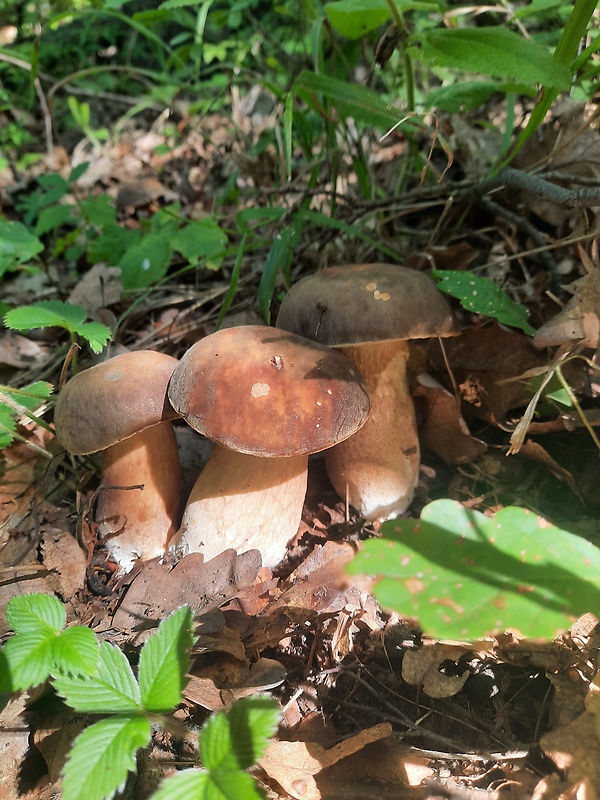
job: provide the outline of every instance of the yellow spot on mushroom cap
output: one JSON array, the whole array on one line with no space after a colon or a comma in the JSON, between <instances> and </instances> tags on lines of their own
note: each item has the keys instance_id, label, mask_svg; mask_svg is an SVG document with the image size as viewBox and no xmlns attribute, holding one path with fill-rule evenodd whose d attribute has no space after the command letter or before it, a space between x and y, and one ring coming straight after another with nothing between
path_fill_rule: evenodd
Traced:
<instances>
[{"instance_id":1,"label":"yellow spot on mushroom cap","mask_svg":"<svg viewBox=\"0 0 600 800\"><path fill-rule=\"evenodd\" d=\"M263 397L268 395L271 389L270 385L265 383L257 383L252 386L251 391L252 396L255 398Z\"/></svg>"}]
</instances>

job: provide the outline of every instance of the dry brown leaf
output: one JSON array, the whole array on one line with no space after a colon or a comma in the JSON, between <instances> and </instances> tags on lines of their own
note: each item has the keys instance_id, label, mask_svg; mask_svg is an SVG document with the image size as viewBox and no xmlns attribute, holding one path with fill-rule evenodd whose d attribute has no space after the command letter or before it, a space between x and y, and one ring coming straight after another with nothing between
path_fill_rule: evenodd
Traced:
<instances>
[{"instance_id":1,"label":"dry brown leaf","mask_svg":"<svg viewBox=\"0 0 600 800\"><path fill-rule=\"evenodd\" d=\"M120 279L121 269L117 267L111 267L99 262L86 272L68 297L68 302L84 307L89 314L93 315L99 309L115 304L122 298L123 286Z\"/></svg>"},{"instance_id":2,"label":"dry brown leaf","mask_svg":"<svg viewBox=\"0 0 600 800\"><path fill-rule=\"evenodd\" d=\"M341 760L361 750L367 745L385 738L391 735L393 729L389 723L382 723L365 730L327 749L315 742L303 742L271 741L263 757L259 760L259 764L272 779L276 780L295 800L320 800L321 794L314 777L323 770Z\"/></svg>"},{"instance_id":3,"label":"dry brown leaf","mask_svg":"<svg viewBox=\"0 0 600 800\"><path fill-rule=\"evenodd\" d=\"M470 462L487 450L487 444L471 435L465 421L460 413L454 396L429 375L421 374L416 378L417 382L412 392L413 396L420 399L422 404L419 437L423 449L433 452L448 464L462 464Z\"/></svg>"},{"instance_id":4,"label":"dry brown leaf","mask_svg":"<svg viewBox=\"0 0 600 800\"><path fill-rule=\"evenodd\" d=\"M4 800L19 800L22 796L19 786L19 775L22 762L29 749L30 725L23 713L26 709L27 695L21 694L10 699L0 713L0 797Z\"/></svg>"},{"instance_id":5,"label":"dry brown leaf","mask_svg":"<svg viewBox=\"0 0 600 800\"><path fill-rule=\"evenodd\" d=\"M196 616L215 609L251 588L261 565L260 553L255 549L239 555L231 548L208 562L204 562L202 554L196 553L188 554L171 570L155 561L143 565L131 584L113 620L115 626L123 630L140 631L136 641L141 642L154 622L163 619L175 609L188 604Z\"/></svg>"},{"instance_id":6,"label":"dry brown leaf","mask_svg":"<svg viewBox=\"0 0 600 800\"><path fill-rule=\"evenodd\" d=\"M130 208L134 209L145 205L158 199L166 194L167 190L163 184L157 179L151 177L147 177L136 180L128 181L120 186L117 194L116 203L119 211L123 211Z\"/></svg>"},{"instance_id":7,"label":"dry brown leaf","mask_svg":"<svg viewBox=\"0 0 600 800\"><path fill-rule=\"evenodd\" d=\"M72 598L75 593L83 588L85 583L87 561L85 553L71 534L56 530L45 532L42 538L41 548L44 566L53 572L57 579L59 594L66 600Z\"/></svg>"},{"instance_id":8,"label":"dry brown leaf","mask_svg":"<svg viewBox=\"0 0 600 800\"><path fill-rule=\"evenodd\" d=\"M558 769L566 772L566 779L570 785L576 784L583 780L589 781L595 792L600 793L600 743L596 732L597 722L596 714L586 711L573 721L542 736L540 740L540 745L545 754L555 763Z\"/></svg>"},{"instance_id":9,"label":"dry brown leaf","mask_svg":"<svg viewBox=\"0 0 600 800\"><path fill-rule=\"evenodd\" d=\"M216 662L206 663L200 661L199 666L194 669L189 682L184 691L184 696L190 701L212 711L230 707L235 701L244 697L276 687L284 681L287 673L282 664L274 659L261 658L249 667L247 662L225 657Z\"/></svg>"},{"instance_id":10,"label":"dry brown leaf","mask_svg":"<svg viewBox=\"0 0 600 800\"><path fill-rule=\"evenodd\" d=\"M561 311L554 317L537 330L533 338L534 345L539 348L564 345L577 342L585 347L597 350L599 346L600 334L600 269L597 264L593 263L584 251L580 250L580 254L586 270L586 275L565 287L573 296Z\"/></svg>"},{"instance_id":11,"label":"dry brown leaf","mask_svg":"<svg viewBox=\"0 0 600 800\"><path fill-rule=\"evenodd\" d=\"M454 696L461 690L469 676L470 670L464 670L460 676L447 675L440 672L440 665L445 661L457 662L459 658L469 651L459 646L437 644L427 645L417 650L409 650L404 654L402 662L402 678L411 685L421 686L424 693L428 696L434 698L442 698Z\"/></svg>"},{"instance_id":12,"label":"dry brown leaf","mask_svg":"<svg viewBox=\"0 0 600 800\"><path fill-rule=\"evenodd\" d=\"M20 368L29 368L40 364L47 354L47 348L32 340L13 331L7 331L0 339L0 364Z\"/></svg>"},{"instance_id":13,"label":"dry brown leaf","mask_svg":"<svg viewBox=\"0 0 600 800\"><path fill-rule=\"evenodd\" d=\"M525 407L531 398L531 392L527 389L525 380L511 380L534 368L546 366L546 357L533 347L529 338L523 334L509 331L494 323L480 328L472 328L462 333L460 337L447 339L444 344L450 366L460 390L464 416L481 418L495 425L504 426L508 410ZM447 373L444 361L435 349L431 349L430 356L439 375Z\"/></svg>"}]
</instances>

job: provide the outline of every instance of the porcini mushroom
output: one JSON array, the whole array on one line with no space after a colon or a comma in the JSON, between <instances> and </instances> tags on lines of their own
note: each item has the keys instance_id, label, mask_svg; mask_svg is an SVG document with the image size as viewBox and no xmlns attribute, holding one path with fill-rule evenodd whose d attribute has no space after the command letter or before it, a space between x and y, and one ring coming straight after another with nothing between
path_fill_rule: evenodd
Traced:
<instances>
[{"instance_id":1,"label":"porcini mushroom","mask_svg":"<svg viewBox=\"0 0 600 800\"><path fill-rule=\"evenodd\" d=\"M353 361L365 378L371 402L371 415L359 432L325 454L326 468L336 491L369 520L385 520L403 513L412 501L418 477L420 454L414 408L410 394L407 367L409 352L408 340L453 335L458 331L449 303L426 275L404 267L388 264L363 264L328 268L299 280L283 299L276 326L333 347Z\"/></svg>"},{"instance_id":2,"label":"porcini mushroom","mask_svg":"<svg viewBox=\"0 0 600 800\"><path fill-rule=\"evenodd\" d=\"M59 394L55 410L55 426L58 439L70 454L81 455L103 451L103 464L95 516L101 535L117 534L106 540L106 547L122 571L130 571L136 559L148 559L165 554L168 541L177 529L181 497L181 482L178 452L171 421L178 416L169 403L167 396L168 381L179 361L171 356L153 351L137 351L119 355L79 373L68 381ZM144 488L126 488L140 485Z\"/></svg>"},{"instance_id":3,"label":"porcini mushroom","mask_svg":"<svg viewBox=\"0 0 600 800\"><path fill-rule=\"evenodd\" d=\"M298 530L306 490L308 457L349 437L365 422L369 409L368 397L358 370L339 352L286 332L263 326L243 326L221 330L197 342L184 355L172 377L169 390L171 404L190 426L218 444L193 487L184 512L180 531L174 541L180 552L202 552L207 560L231 547L240 553L255 548L261 552L264 566L275 566L283 557L289 542Z\"/></svg>"}]
</instances>

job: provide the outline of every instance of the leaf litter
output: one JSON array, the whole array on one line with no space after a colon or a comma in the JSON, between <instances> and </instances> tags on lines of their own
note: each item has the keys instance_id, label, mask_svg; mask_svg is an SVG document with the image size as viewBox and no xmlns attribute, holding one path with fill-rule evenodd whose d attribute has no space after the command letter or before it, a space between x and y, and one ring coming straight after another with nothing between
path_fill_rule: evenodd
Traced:
<instances>
[{"instance_id":1,"label":"leaf litter","mask_svg":"<svg viewBox=\"0 0 600 800\"><path fill-rule=\"evenodd\" d=\"M51 454L51 463L19 440L2 453L1 536L1 610L12 596L33 591L55 594L65 602L69 621L90 625L105 639L135 652L155 625L182 602L192 604L198 637L180 718L195 723L251 693L271 690L281 701L284 724L262 760L258 774L273 798L406 797L592 797L600 791L597 677L598 619L588 614L548 644L521 638L516 630L473 642L424 636L415 620L380 609L367 580L346 578L346 568L358 550L358 540L378 532L355 518L332 491L319 458L313 459L302 525L285 561L275 572L262 568L258 554L227 551L209 563L189 554L176 563L148 562L120 579L106 558L90 519L95 487L95 459L79 464L63 454L51 437L25 420L18 420L17 433ZM451 214L444 229L434 228L440 207L419 214L412 251L439 269L471 269L501 282L515 300L528 304L535 340L464 309L462 336L414 357L425 368L415 376L415 393L421 408L424 456L414 513L436 497L451 497L485 513L522 502L566 522L597 515L600 467L575 414L549 402L532 419L522 451L506 461L505 433L514 429L533 393L526 377L548 366L547 347L598 348L597 256L580 249L579 259L567 257L582 216L523 195L528 216L552 226L557 254L563 253L568 301L553 277L523 256L532 242L498 207L464 205L470 236L455 231ZM255 189L255 200L272 187L274 163L246 153L229 131L229 120L214 114L205 120L214 135L205 139L190 134L186 167L181 152L158 156L162 133L130 130L128 139L95 154L76 191L96 194L108 181L124 225L134 229L177 196L193 219L212 207L211 197L232 171L222 154L235 145L241 184ZM154 347L176 355L214 327L229 276L202 273L195 288L169 281L127 315L118 269L98 263L68 288L70 302L83 305L94 319L115 328L121 318L120 347ZM82 719L36 709L37 692L8 700L0 718L2 728L16 731L0 754L3 797L42 800L56 790L62 764ZM59 380L63 356L56 358L54 333L8 334L1 339L2 366L10 381ZM294 279L325 264L373 260L367 244L324 231L301 241L302 267L294 267ZM600 149L595 128L577 136L580 113L558 108L543 130L548 163L575 178L585 160L554 156L558 126L573 125L572 138L588 153ZM257 273L244 276L225 325L241 318L257 321ZM475 174L482 151L481 132L474 127L456 138L454 157ZM582 363L569 375L595 424L593 404L598 395L598 377ZM51 286L20 276L8 285L12 302L25 304L52 293ZM375 147L373 159L384 183L392 180L397 141ZM165 763L194 754L168 736L152 743ZM393 212L417 220L411 196L398 202L381 233L382 244L392 243ZM517 166L525 169L542 157L539 144L520 153ZM193 440L186 459L190 485L200 466ZM63 153L60 159L65 175L76 162ZM447 124L464 133L465 120L455 116ZM556 315L556 294L566 306ZM81 353L81 366L89 365L89 353ZM189 439L189 430L179 429L180 440Z\"/></svg>"}]
</instances>

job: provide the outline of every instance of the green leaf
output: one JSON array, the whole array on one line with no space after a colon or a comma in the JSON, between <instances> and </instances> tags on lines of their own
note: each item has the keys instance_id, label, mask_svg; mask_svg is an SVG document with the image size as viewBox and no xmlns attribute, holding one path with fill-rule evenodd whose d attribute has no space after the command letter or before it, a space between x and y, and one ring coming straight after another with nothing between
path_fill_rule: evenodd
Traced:
<instances>
[{"instance_id":1,"label":"green leaf","mask_svg":"<svg viewBox=\"0 0 600 800\"><path fill-rule=\"evenodd\" d=\"M156 713L166 713L172 711L181 701L181 694L187 682L186 674L190 667L189 651L193 644L192 626L193 616L189 607L182 607L171 614L169 618L160 623L157 633L148 638L141 651L138 672L142 705L146 711Z\"/></svg>"},{"instance_id":2,"label":"green leaf","mask_svg":"<svg viewBox=\"0 0 600 800\"><path fill-rule=\"evenodd\" d=\"M59 633L66 623L66 611L64 606L57 598L49 594L38 593L12 597L9 601L6 608L6 616L9 626L17 633L40 633L49 636Z\"/></svg>"},{"instance_id":3,"label":"green leaf","mask_svg":"<svg viewBox=\"0 0 600 800\"><path fill-rule=\"evenodd\" d=\"M142 716L108 718L96 723L82 732L76 739L64 768L62 786L63 800L105 800L124 787L129 772L134 772L136 768L135 752L149 743L151 736L150 722Z\"/></svg>"},{"instance_id":4,"label":"green leaf","mask_svg":"<svg viewBox=\"0 0 600 800\"><path fill-rule=\"evenodd\" d=\"M207 261L209 268L216 269L220 266L227 244L227 237L225 233L213 218L206 218L201 220L189 223L179 230L171 240L173 249L181 254L191 264L196 264L202 260Z\"/></svg>"},{"instance_id":5,"label":"green leaf","mask_svg":"<svg viewBox=\"0 0 600 800\"><path fill-rule=\"evenodd\" d=\"M202 764L212 773L240 770L246 769L255 764L265 751L268 739L273 735L278 723L279 713L277 704L274 700L264 697L252 697L242 699L234 704L228 713L220 712L210 717L203 727L200 736L200 745Z\"/></svg>"},{"instance_id":6,"label":"green leaf","mask_svg":"<svg viewBox=\"0 0 600 800\"><path fill-rule=\"evenodd\" d=\"M29 261L45 248L38 238L30 233L25 226L18 222L12 222L0 217L0 277L7 269L15 269L20 265Z\"/></svg>"},{"instance_id":7,"label":"green leaf","mask_svg":"<svg viewBox=\"0 0 600 800\"><path fill-rule=\"evenodd\" d=\"M124 228L115 223L108 223L103 226L102 234L96 239L89 242L87 246L87 255L88 261L92 264L100 262L105 262L110 265L116 265L126 252L128 248L132 247L141 241L141 235L139 229L134 229Z\"/></svg>"},{"instance_id":8,"label":"green leaf","mask_svg":"<svg viewBox=\"0 0 600 800\"><path fill-rule=\"evenodd\" d=\"M62 301L41 301L33 305L15 308L6 313L4 320L7 327L16 330L28 330L36 328L60 327L66 330L72 335L78 335L87 340L94 352L99 352L110 338L111 333L109 328L99 323L85 323L86 311L83 307Z\"/></svg>"},{"instance_id":9,"label":"green leaf","mask_svg":"<svg viewBox=\"0 0 600 800\"><path fill-rule=\"evenodd\" d=\"M270 321L270 306L277 278L280 272L288 273L305 224L304 219L296 218L292 223L276 235L268 254L261 278L258 295L260 308L268 325Z\"/></svg>"},{"instance_id":10,"label":"green leaf","mask_svg":"<svg viewBox=\"0 0 600 800\"><path fill-rule=\"evenodd\" d=\"M24 690L40 684L49 677L53 664L53 641L56 634L45 631L29 631L25 633L18 633L6 642L2 649L3 655L10 677L12 691L17 690Z\"/></svg>"},{"instance_id":11,"label":"green leaf","mask_svg":"<svg viewBox=\"0 0 600 800\"><path fill-rule=\"evenodd\" d=\"M521 83L553 87L560 90L568 89L571 83L571 72L565 65L558 63L545 48L500 25L478 28L435 29L421 33L418 40L420 48L411 48L412 55L434 67L447 67L502 78Z\"/></svg>"},{"instance_id":12,"label":"green leaf","mask_svg":"<svg viewBox=\"0 0 600 800\"><path fill-rule=\"evenodd\" d=\"M220 795L214 793L214 788L209 786L211 782L210 776L207 772L196 769L186 769L164 780L157 791L151 796L150 800L197 800L220 800ZM238 795L234 800L250 800L254 796ZM262 795L256 796L262 800Z\"/></svg>"},{"instance_id":13,"label":"green leaf","mask_svg":"<svg viewBox=\"0 0 600 800\"><path fill-rule=\"evenodd\" d=\"M12 411L6 406L0 403L0 449L6 448L12 443L16 429L16 422Z\"/></svg>"},{"instance_id":14,"label":"green leaf","mask_svg":"<svg viewBox=\"0 0 600 800\"><path fill-rule=\"evenodd\" d=\"M103 324L96 322L86 322L78 326L75 332L87 341L91 349L95 353L99 353L103 350L107 343L112 338L112 334L109 328Z\"/></svg>"},{"instance_id":15,"label":"green leaf","mask_svg":"<svg viewBox=\"0 0 600 800\"><path fill-rule=\"evenodd\" d=\"M525 637L552 638L570 626L575 619L587 612L597 613L600 606L600 550L588 541L555 526L523 508L507 507L490 518L450 500L438 500L425 507L419 521L399 519L384 523L381 529L382 538L368 541L347 570L352 574L365 573L380 577L374 588L374 594L383 606L417 618L424 631L434 637L471 639L509 629L516 629Z\"/></svg>"},{"instance_id":16,"label":"green leaf","mask_svg":"<svg viewBox=\"0 0 600 800\"><path fill-rule=\"evenodd\" d=\"M55 204L41 210L36 224L35 231L36 235L40 236L52 230L58 229L68 222L73 223L79 222L74 214L74 207L70 205Z\"/></svg>"},{"instance_id":17,"label":"green leaf","mask_svg":"<svg viewBox=\"0 0 600 800\"><path fill-rule=\"evenodd\" d=\"M439 279L438 289L460 300L463 307L469 311L491 317L504 324L520 329L530 336L536 331L527 321L528 313L526 307L514 302L503 289L496 285L491 279L473 275L471 272L433 269L432 276Z\"/></svg>"},{"instance_id":18,"label":"green leaf","mask_svg":"<svg viewBox=\"0 0 600 800\"><path fill-rule=\"evenodd\" d=\"M318 109L314 95L320 94L329 99L342 117L349 117L373 127L387 130L398 125L403 115L401 111L395 109L381 99L378 93L366 87L351 83L324 75L302 70L294 85L294 91L299 95L312 107Z\"/></svg>"},{"instance_id":19,"label":"green leaf","mask_svg":"<svg viewBox=\"0 0 600 800\"><path fill-rule=\"evenodd\" d=\"M52 652L54 665L52 671L54 675L61 674L82 676L91 675L96 672L99 656L99 643L96 634L87 627L77 625L66 629L54 640Z\"/></svg>"},{"instance_id":20,"label":"green leaf","mask_svg":"<svg viewBox=\"0 0 600 800\"><path fill-rule=\"evenodd\" d=\"M390 8L386 0L340 0L336 2L330 2L325 5L325 12L329 21L338 33L349 39L357 39L369 32L378 28L390 19L391 15Z\"/></svg>"},{"instance_id":21,"label":"green leaf","mask_svg":"<svg viewBox=\"0 0 600 800\"><path fill-rule=\"evenodd\" d=\"M106 195L100 195L93 197L88 197L81 200L79 205L82 215L92 224L102 228L111 225L116 225L116 209L110 196Z\"/></svg>"},{"instance_id":22,"label":"green leaf","mask_svg":"<svg viewBox=\"0 0 600 800\"><path fill-rule=\"evenodd\" d=\"M172 249L170 242L171 232L167 230L161 230L149 234L144 237L136 244L129 247L118 264L122 271L121 278L124 289L128 290L146 288L164 277L171 261Z\"/></svg>"},{"instance_id":23,"label":"green leaf","mask_svg":"<svg viewBox=\"0 0 600 800\"><path fill-rule=\"evenodd\" d=\"M471 110L483 105L489 99L492 94L508 92L533 95L534 90L522 85L517 87L504 82L491 80L483 81L467 81L459 80L455 83L434 89L428 93L425 99L425 107L430 108L435 108L454 113Z\"/></svg>"},{"instance_id":24,"label":"green leaf","mask_svg":"<svg viewBox=\"0 0 600 800\"><path fill-rule=\"evenodd\" d=\"M74 676L59 676L52 679L56 689L70 707L81 713L135 713L141 710L140 690L127 658L119 648L105 641L100 647L95 675L82 677Z\"/></svg>"}]
</instances>

